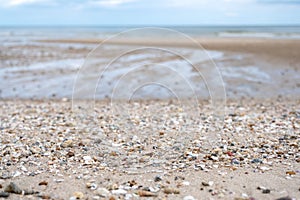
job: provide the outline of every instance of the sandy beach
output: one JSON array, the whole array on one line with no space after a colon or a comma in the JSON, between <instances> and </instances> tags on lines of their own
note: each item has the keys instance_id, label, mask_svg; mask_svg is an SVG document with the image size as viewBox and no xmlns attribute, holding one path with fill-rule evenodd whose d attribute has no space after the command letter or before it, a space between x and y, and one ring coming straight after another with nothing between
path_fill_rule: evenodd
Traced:
<instances>
[{"instance_id":1,"label":"sandy beach","mask_svg":"<svg viewBox=\"0 0 300 200\"><path fill-rule=\"evenodd\" d=\"M226 93L226 103L219 127L215 127L211 104L204 82L192 68L182 62L180 57L165 52L139 51L127 55L108 70L104 77L102 85L95 90L95 100L90 100L91 96L78 93L81 98L72 102L72 95L75 78L89 52L95 48L102 39L71 39L60 38L56 39L31 40L27 43L13 42L0 44L0 134L0 197L12 199L180 199L188 200L215 199L255 200L262 199L300 199L300 193L300 39L263 38L195 38L206 49L209 56L200 57L197 63L204 74L209 75L210 68L216 65L222 74ZM162 65L177 66L196 89L197 102L191 105L185 103L185 109L170 96L164 94L165 90L157 88L149 88L137 94L138 101L123 102L119 101L111 102L109 95L123 75L131 70L130 66L141 63L145 65L156 62ZM124 50L153 46L158 48L169 47L190 59L198 49L182 41L142 40L141 39L111 41L98 52L96 61L90 65L79 85L90 87L89 82L97 79L106 62ZM144 69L124 79L128 85L122 85L118 91L126 90L132 79L151 79L159 77L165 84L170 83L183 99L192 97L176 76L171 77L168 71L154 71L150 73ZM92 106L92 110L86 110L78 104ZM122 112L114 113L112 108L118 108ZM87 112L92 116L80 117Z\"/></svg>"},{"instance_id":2,"label":"sandy beach","mask_svg":"<svg viewBox=\"0 0 300 200\"><path fill-rule=\"evenodd\" d=\"M180 113L178 108L168 101L139 102L137 110L134 103L129 105L139 117L134 119L122 118L123 124L116 124L114 118L119 118L109 114L111 106L108 102L100 101L95 104L96 119L95 123L98 129L93 129L91 121L77 120L71 111L70 101L49 101L9 100L1 101L1 155L1 167L0 180L1 190L8 193L0 192L0 196L9 195L10 199L125 199L273 199L298 199L300 191L299 185L300 175L299 133L300 127L299 99L247 100L227 101L228 114L225 116L222 134L215 133L216 144L207 147L207 141L212 135L207 135L207 129L199 127L209 125L208 107L203 102L199 103L201 118L205 120L200 124L187 116L173 118ZM153 109L164 109L169 110L157 115L159 119L168 118L168 124L165 128L156 130L157 124L149 119L154 116L144 114L149 102ZM125 121L130 121L138 127L139 132L130 132ZM16 186L20 189L12 189Z\"/></svg>"}]
</instances>

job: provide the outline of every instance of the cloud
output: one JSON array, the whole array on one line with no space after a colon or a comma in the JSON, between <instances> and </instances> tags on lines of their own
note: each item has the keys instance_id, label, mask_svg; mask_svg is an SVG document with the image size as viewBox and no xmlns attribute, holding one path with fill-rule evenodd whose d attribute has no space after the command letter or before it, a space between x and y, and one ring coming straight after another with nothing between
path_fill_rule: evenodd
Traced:
<instances>
[{"instance_id":1,"label":"cloud","mask_svg":"<svg viewBox=\"0 0 300 200\"><path fill-rule=\"evenodd\" d=\"M0 0L1 5L8 7L18 6L22 5L31 4L35 4L47 1L45 0Z\"/></svg>"},{"instance_id":2,"label":"cloud","mask_svg":"<svg viewBox=\"0 0 300 200\"><path fill-rule=\"evenodd\" d=\"M124 4L130 3L135 1L137 0L97 0L95 1L90 1L91 4L98 5L106 7L113 7L118 6Z\"/></svg>"},{"instance_id":3,"label":"cloud","mask_svg":"<svg viewBox=\"0 0 300 200\"><path fill-rule=\"evenodd\" d=\"M31 4L29 5L42 4L47 3L47 5L70 5L75 6L73 5L82 6L93 6L110 7L114 7L133 2L138 1L136 0L90 0L86 1L82 0L74 0L70 1L60 0L0 0L0 6L5 7L13 7L25 5Z\"/></svg>"}]
</instances>

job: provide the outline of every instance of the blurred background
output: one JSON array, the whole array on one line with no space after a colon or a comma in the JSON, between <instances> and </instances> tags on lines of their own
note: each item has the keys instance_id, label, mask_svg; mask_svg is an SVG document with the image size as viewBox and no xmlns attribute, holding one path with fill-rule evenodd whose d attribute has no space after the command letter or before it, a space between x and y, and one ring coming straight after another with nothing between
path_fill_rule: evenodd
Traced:
<instances>
[{"instance_id":1,"label":"blurred background","mask_svg":"<svg viewBox=\"0 0 300 200\"><path fill-rule=\"evenodd\" d=\"M224 80L227 96L231 98L249 97L253 98L296 97L300 96L299 54L300 50L300 1L296 0L165 0L158 1L134 0L78 0L74 1L56 0L0 0L0 98L32 98L36 99L51 98L71 98L74 84L78 70L82 67L87 56L101 42L123 31L137 28L150 27L166 28L181 32L192 37L203 46L197 50L207 52L207 56L199 58L196 62L199 67L204 73L216 65L220 71ZM90 81L98 79L107 62L120 54L124 49L144 46L171 47L190 60L196 49L183 42L178 42L176 37L170 38L166 33L139 31L130 35L131 39L127 38L104 44L97 60L89 68L85 79L79 82L84 85ZM114 84L126 70L128 71L137 63L147 60L149 65L153 62L163 65L174 67L192 83L199 97L207 98L209 94L206 88L205 80L197 74L193 68L174 55L164 55L163 59L158 59L155 53L140 51L134 56L125 56L119 66L111 66L103 83L95 96L100 99L109 98ZM143 88L137 94L137 98L168 98L173 96L170 92L157 86ZM154 75L144 71L142 77L155 76L166 82L171 77L162 70ZM172 85L184 96L192 95L178 82ZM135 79L132 75L128 81Z\"/></svg>"}]
</instances>

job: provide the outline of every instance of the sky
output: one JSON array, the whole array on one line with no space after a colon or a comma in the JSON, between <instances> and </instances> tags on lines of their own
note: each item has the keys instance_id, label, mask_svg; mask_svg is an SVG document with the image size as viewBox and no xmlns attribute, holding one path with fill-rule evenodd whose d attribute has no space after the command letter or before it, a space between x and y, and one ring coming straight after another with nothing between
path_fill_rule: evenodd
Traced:
<instances>
[{"instance_id":1,"label":"sky","mask_svg":"<svg viewBox=\"0 0 300 200\"><path fill-rule=\"evenodd\" d=\"M47 26L56 25L101 25L174 25L291 25L300 24L300 0L0 0L0 26L20 25L24 26L29 25L43 25Z\"/></svg>"}]
</instances>

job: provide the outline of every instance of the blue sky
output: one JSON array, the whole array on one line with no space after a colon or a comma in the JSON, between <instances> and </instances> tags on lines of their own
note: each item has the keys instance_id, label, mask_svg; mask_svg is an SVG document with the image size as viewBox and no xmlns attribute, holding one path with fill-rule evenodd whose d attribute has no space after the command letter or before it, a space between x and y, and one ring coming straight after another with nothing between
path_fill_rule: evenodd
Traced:
<instances>
[{"instance_id":1,"label":"blue sky","mask_svg":"<svg viewBox=\"0 0 300 200\"><path fill-rule=\"evenodd\" d=\"M85 0L0 0L0 25L265 25L269 24L272 25L279 24L283 25L300 24L300 0Z\"/></svg>"}]
</instances>

